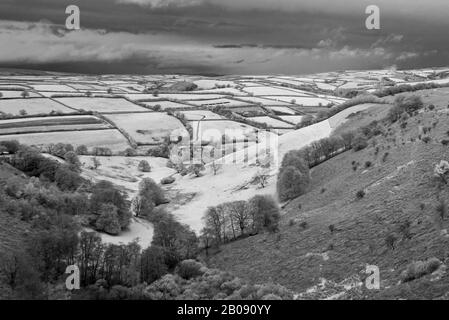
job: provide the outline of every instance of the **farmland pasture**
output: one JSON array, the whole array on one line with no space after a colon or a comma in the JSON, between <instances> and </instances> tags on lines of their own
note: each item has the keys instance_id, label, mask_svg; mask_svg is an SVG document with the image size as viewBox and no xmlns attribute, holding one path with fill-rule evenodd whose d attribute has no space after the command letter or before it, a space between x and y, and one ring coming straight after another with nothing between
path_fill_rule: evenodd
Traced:
<instances>
[{"instance_id":1,"label":"farmland pasture","mask_svg":"<svg viewBox=\"0 0 449 320\"><path fill-rule=\"evenodd\" d=\"M141 103L150 108L160 105L162 110L169 109L181 109L194 108L196 107L186 104L164 100L162 101L142 102Z\"/></svg>"},{"instance_id":2,"label":"farmland pasture","mask_svg":"<svg viewBox=\"0 0 449 320\"><path fill-rule=\"evenodd\" d=\"M22 95L23 91L16 90L12 91L1 90L0 93L0 99L11 98L22 98ZM38 93L30 91L29 92L29 97L33 98L38 97L42 97Z\"/></svg>"},{"instance_id":3,"label":"farmland pasture","mask_svg":"<svg viewBox=\"0 0 449 320\"><path fill-rule=\"evenodd\" d=\"M319 105L325 106L332 102L331 101L326 99L314 97L307 97L287 96L269 96L269 98L291 103L294 103L298 105L309 106L321 106Z\"/></svg>"},{"instance_id":4,"label":"farmland pasture","mask_svg":"<svg viewBox=\"0 0 449 320\"><path fill-rule=\"evenodd\" d=\"M192 121L204 120L217 119L224 119L224 117L213 112L208 110L190 110L186 111L181 111L181 113L185 115L187 120Z\"/></svg>"},{"instance_id":5,"label":"farmland pasture","mask_svg":"<svg viewBox=\"0 0 449 320\"><path fill-rule=\"evenodd\" d=\"M112 121L117 127L126 132L140 145L155 145L161 143L165 137L172 135L188 137L188 132L178 119L161 112L149 112L147 113L133 113L111 114L106 115L106 118Z\"/></svg>"},{"instance_id":6,"label":"farmland pasture","mask_svg":"<svg viewBox=\"0 0 449 320\"><path fill-rule=\"evenodd\" d=\"M278 116L281 118L286 121L287 121L291 123L297 124L300 123L303 118L303 116Z\"/></svg>"},{"instance_id":7,"label":"farmland pasture","mask_svg":"<svg viewBox=\"0 0 449 320\"><path fill-rule=\"evenodd\" d=\"M51 112L66 113L71 113L75 111L75 110L68 108L63 105L56 102L50 99L44 98L29 98L27 99L0 99L0 113L19 115L21 110L25 110L28 115L46 114L50 114Z\"/></svg>"},{"instance_id":8,"label":"farmland pasture","mask_svg":"<svg viewBox=\"0 0 449 320\"><path fill-rule=\"evenodd\" d=\"M38 132L61 131L87 130L104 129L111 128L110 125L93 116L59 116L57 117L45 117L25 118L2 120L0 120L0 135Z\"/></svg>"},{"instance_id":9,"label":"farmland pasture","mask_svg":"<svg viewBox=\"0 0 449 320\"><path fill-rule=\"evenodd\" d=\"M302 97L306 96L304 97L310 96L310 93L306 91L286 88L273 86L262 86L258 87L248 87L243 89L244 91L255 95L255 96L286 95L292 95Z\"/></svg>"},{"instance_id":10,"label":"farmland pasture","mask_svg":"<svg viewBox=\"0 0 449 320\"><path fill-rule=\"evenodd\" d=\"M76 92L76 89L73 88L66 85L60 84L34 84L30 86L37 91L47 91L66 92Z\"/></svg>"},{"instance_id":11,"label":"farmland pasture","mask_svg":"<svg viewBox=\"0 0 449 320\"><path fill-rule=\"evenodd\" d=\"M272 111L276 114L284 114L295 115L296 113L292 108L281 106L267 106L266 108L271 110Z\"/></svg>"},{"instance_id":12,"label":"farmland pasture","mask_svg":"<svg viewBox=\"0 0 449 320\"><path fill-rule=\"evenodd\" d=\"M69 131L57 132L46 132L22 134L0 135L0 141L11 140L16 140L23 144L29 145L44 146L51 144L62 143L68 143L74 146L85 145L89 148L99 147L103 147L111 149L111 151L117 153L124 150L130 146L126 138L116 129L108 129L106 130Z\"/></svg>"},{"instance_id":13,"label":"farmland pasture","mask_svg":"<svg viewBox=\"0 0 449 320\"><path fill-rule=\"evenodd\" d=\"M202 140L216 142L221 142L222 135L233 136L237 139L237 142L241 142L245 140L245 138L252 142L256 141L256 128L251 126L233 121L227 120L211 120L207 121L190 121L193 128L193 136L196 141L200 136Z\"/></svg>"},{"instance_id":14,"label":"farmland pasture","mask_svg":"<svg viewBox=\"0 0 449 320\"><path fill-rule=\"evenodd\" d=\"M67 98L55 98L55 100L63 104L75 109L80 110L93 111L102 113L117 112L133 112L146 111L147 109L132 103L122 98L111 98L89 97L71 97Z\"/></svg>"},{"instance_id":15,"label":"farmland pasture","mask_svg":"<svg viewBox=\"0 0 449 320\"><path fill-rule=\"evenodd\" d=\"M189 103L196 105L200 107L218 107L216 106L223 107L238 107L247 106L250 104L242 101L225 98L220 98L222 99L201 100L189 100Z\"/></svg>"},{"instance_id":16,"label":"farmland pasture","mask_svg":"<svg viewBox=\"0 0 449 320\"><path fill-rule=\"evenodd\" d=\"M267 116L259 116L257 117L249 117L250 120L260 123L264 123L268 125L269 127L278 128L291 128L294 126L290 124Z\"/></svg>"}]
</instances>

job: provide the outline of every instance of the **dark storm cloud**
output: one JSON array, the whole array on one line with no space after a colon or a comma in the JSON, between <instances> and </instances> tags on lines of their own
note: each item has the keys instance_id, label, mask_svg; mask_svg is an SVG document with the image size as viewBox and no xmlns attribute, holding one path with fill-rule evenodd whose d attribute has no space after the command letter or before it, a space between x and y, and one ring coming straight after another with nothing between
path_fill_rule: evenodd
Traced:
<instances>
[{"instance_id":1,"label":"dark storm cloud","mask_svg":"<svg viewBox=\"0 0 449 320\"><path fill-rule=\"evenodd\" d=\"M128 67L131 72L167 72L167 70L191 73L195 71L210 73L295 73L321 71L328 69L380 67L396 64L400 67L414 67L445 64L449 50L444 31L449 23L445 19L449 10L449 2L438 0L427 3L415 0L398 0L394 1L378 0L316 0L312 1L292 0L1 0L0 5L0 20L9 20L0 24L0 44L7 43L9 48L0 47L0 65L22 63L70 69L69 65L87 65L83 69L120 72ZM65 23L65 7L73 3L80 7L83 31L76 33L68 33L60 27ZM364 11L367 4L378 4L381 9L381 30L366 30L363 25L366 17ZM42 25L29 22L48 21ZM18 27L17 21L25 23Z\"/></svg>"}]
</instances>

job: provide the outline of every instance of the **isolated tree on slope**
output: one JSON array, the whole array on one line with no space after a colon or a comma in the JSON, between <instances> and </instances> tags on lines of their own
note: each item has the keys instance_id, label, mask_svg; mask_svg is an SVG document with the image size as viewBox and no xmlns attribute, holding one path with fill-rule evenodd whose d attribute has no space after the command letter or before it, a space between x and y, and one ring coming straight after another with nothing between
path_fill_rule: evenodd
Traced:
<instances>
[{"instance_id":1,"label":"isolated tree on slope","mask_svg":"<svg viewBox=\"0 0 449 320\"><path fill-rule=\"evenodd\" d=\"M147 160L141 160L138 165L138 170L142 172L149 172L151 171L151 167Z\"/></svg>"}]
</instances>

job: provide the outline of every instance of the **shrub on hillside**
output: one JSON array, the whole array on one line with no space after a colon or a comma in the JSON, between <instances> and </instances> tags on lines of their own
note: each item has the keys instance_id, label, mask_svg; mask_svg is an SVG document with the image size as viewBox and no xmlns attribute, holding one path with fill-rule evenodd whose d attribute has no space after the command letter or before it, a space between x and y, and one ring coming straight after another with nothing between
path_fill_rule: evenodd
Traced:
<instances>
[{"instance_id":1,"label":"shrub on hillside","mask_svg":"<svg viewBox=\"0 0 449 320\"><path fill-rule=\"evenodd\" d=\"M203 268L202 264L192 259L188 259L190 260L185 260L180 262L177 267L175 271L180 277L187 280L200 276L205 272L201 269Z\"/></svg>"},{"instance_id":2,"label":"shrub on hillside","mask_svg":"<svg viewBox=\"0 0 449 320\"><path fill-rule=\"evenodd\" d=\"M14 154L19 150L20 146L19 142L15 140L9 140L7 141L0 141L0 146L3 146L8 153L10 154Z\"/></svg>"},{"instance_id":3,"label":"shrub on hillside","mask_svg":"<svg viewBox=\"0 0 449 320\"><path fill-rule=\"evenodd\" d=\"M358 192L357 190L356 197L357 199L361 199L364 198L365 194L366 194L364 190L359 190Z\"/></svg>"},{"instance_id":4,"label":"shrub on hillside","mask_svg":"<svg viewBox=\"0 0 449 320\"><path fill-rule=\"evenodd\" d=\"M395 98L394 105L390 110L387 117L391 122L396 122L405 112L410 116L424 106L422 101L420 97L415 95L408 96L400 95Z\"/></svg>"},{"instance_id":5,"label":"shrub on hillside","mask_svg":"<svg viewBox=\"0 0 449 320\"><path fill-rule=\"evenodd\" d=\"M356 152L366 148L368 145L368 143L366 137L361 134L359 134L353 138L351 145L352 149Z\"/></svg>"},{"instance_id":6,"label":"shrub on hillside","mask_svg":"<svg viewBox=\"0 0 449 320\"><path fill-rule=\"evenodd\" d=\"M439 259L434 257L424 261L416 261L409 264L406 269L402 272L401 277L402 282L408 282L413 280L418 279L428 274L432 273L438 269L442 263Z\"/></svg>"},{"instance_id":7,"label":"shrub on hillside","mask_svg":"<svg viewBox=\"0 0 449 320\"><path fill-rule=\"evenodd\" d=\"M151 167L147 160L141 160L138 165L138 170L142 172L151 172Z\"/></svg>"},{"instance_id":8,"label":"shrub on hillside","mask_svg":"<svg viewBox=\"0 0 449 320\"><path fill-rule=\"evenodd\" d=\"M175 178L171 176L167 177L166 177L162 179L161 180L161 184L165 185L174 183L175 182Z\"/></svg>"},{"instance_id":9,"label":"shrub on hillside","mask_svg":"<svg viewBox=\"0 0 449 320\"><path fill-rule=\"evenodd\" d=\"M86 145L80 145L76 147L75 153L78 155L88 155L88 149Z\"/></svg>"}]
</instances>

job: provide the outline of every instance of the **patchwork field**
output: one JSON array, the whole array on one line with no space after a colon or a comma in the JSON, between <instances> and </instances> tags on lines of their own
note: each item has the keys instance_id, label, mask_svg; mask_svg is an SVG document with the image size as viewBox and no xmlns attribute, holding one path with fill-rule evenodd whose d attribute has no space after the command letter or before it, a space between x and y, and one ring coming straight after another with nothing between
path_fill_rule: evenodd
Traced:
<instances>
[{"instance_id":1,"label":"patchwork field","mask_svg":"<svg viewBox=\"0 0 449 320\"><path fill-rule=\"evenodd\" d=\"M15 115L19 115L23 109L27 115L31 115L46 114L50 114L51 112L64 113L71 113L76 111L65 106L50 99L42 98L29 98L27 99L0 99L0 113L10 114Z\"/></svg>"},{"instance_id":2,"label":"patchwork field","mask_svg":"<svg viewBox=\"0 0 449 320\"><path fill-rule=\"evenodd\" d=\"M48 117L24 118L5 120L0 120L0 135L23 133L58 131L92 130L105 129L111 128L110 125L93 116L65 116L63 117Z\"/></svg>"},{"instance_id":3,"label":"patchwork field","mask_svg":"<svg viewBox=\"0 0 449 320\"><path fill-rule=\"evenodd\" d=\"M261 117L249 117L250 120L260 123L264 123L266 124L270 127L277 128L291 128L294 126L292 125L287 123L267 116L263 116Z\"/></svg>"},{"instance_id":4,"label":"patchwork field","mask_svg":"<svg viewBox=\"0 0 449 320\"><path fill-rule=\"evenodd\" d=\"M225 120L212 120L208 121L190 121L193 128L193 136L196 141L200 136L202 140L216 142L221 142L221 137L224 135L231 137L236 137L237 142L241 142L245 140L245 138L252 142L256 141L256 130L254 127L233 121ZM232 138L228 139L232 142Z\"/></svg>"},{"instance_id":5,"label":"patchwork field","mask_svg":"<svg viewBox=\"0 0 449 320\"><path fill-rule=\"evenodd\" d=\"M166 113L152 112L146 113L134 113L110 114L106 115L107 119L110 119L117 127L126 132L140 145L156 145L162 143L164 138L167 136L176 136L188 137L188 132L179 120L172 116L167 115Z\"/></svg>"},{"instance_id":6,"label":"patchwork field","mask_svg":"<svg viewBox=\"0 0 449 320\"><path fill-rule=\"evenodd\" d=\"M127 140L118 130L112 129L108 129L106 130L69 131L53 132L44 133L46 132L22 134L0 135L0 141L13 140L18 140L20 143L29 145L42 146L59 143L71 144L74 146L85 145L89 148L100 147L108 148L113 152L118 152L123 151L127 148L129 148L129 144Z\"/></svg>"},{"instance_id":7,"label":"patchwork field","mask_svg":"<svg viewBox=\"0 0 449 320\"><path fill-rule=\"evenodd\" d=\"M146 111L146 109L130 102L122 98L115 98L79 97L74 98L56 98L55 100L63 104L75 109L80 110L93 111L101 113L118 112L125 112Z\"/></svg>"}]
</instances>

